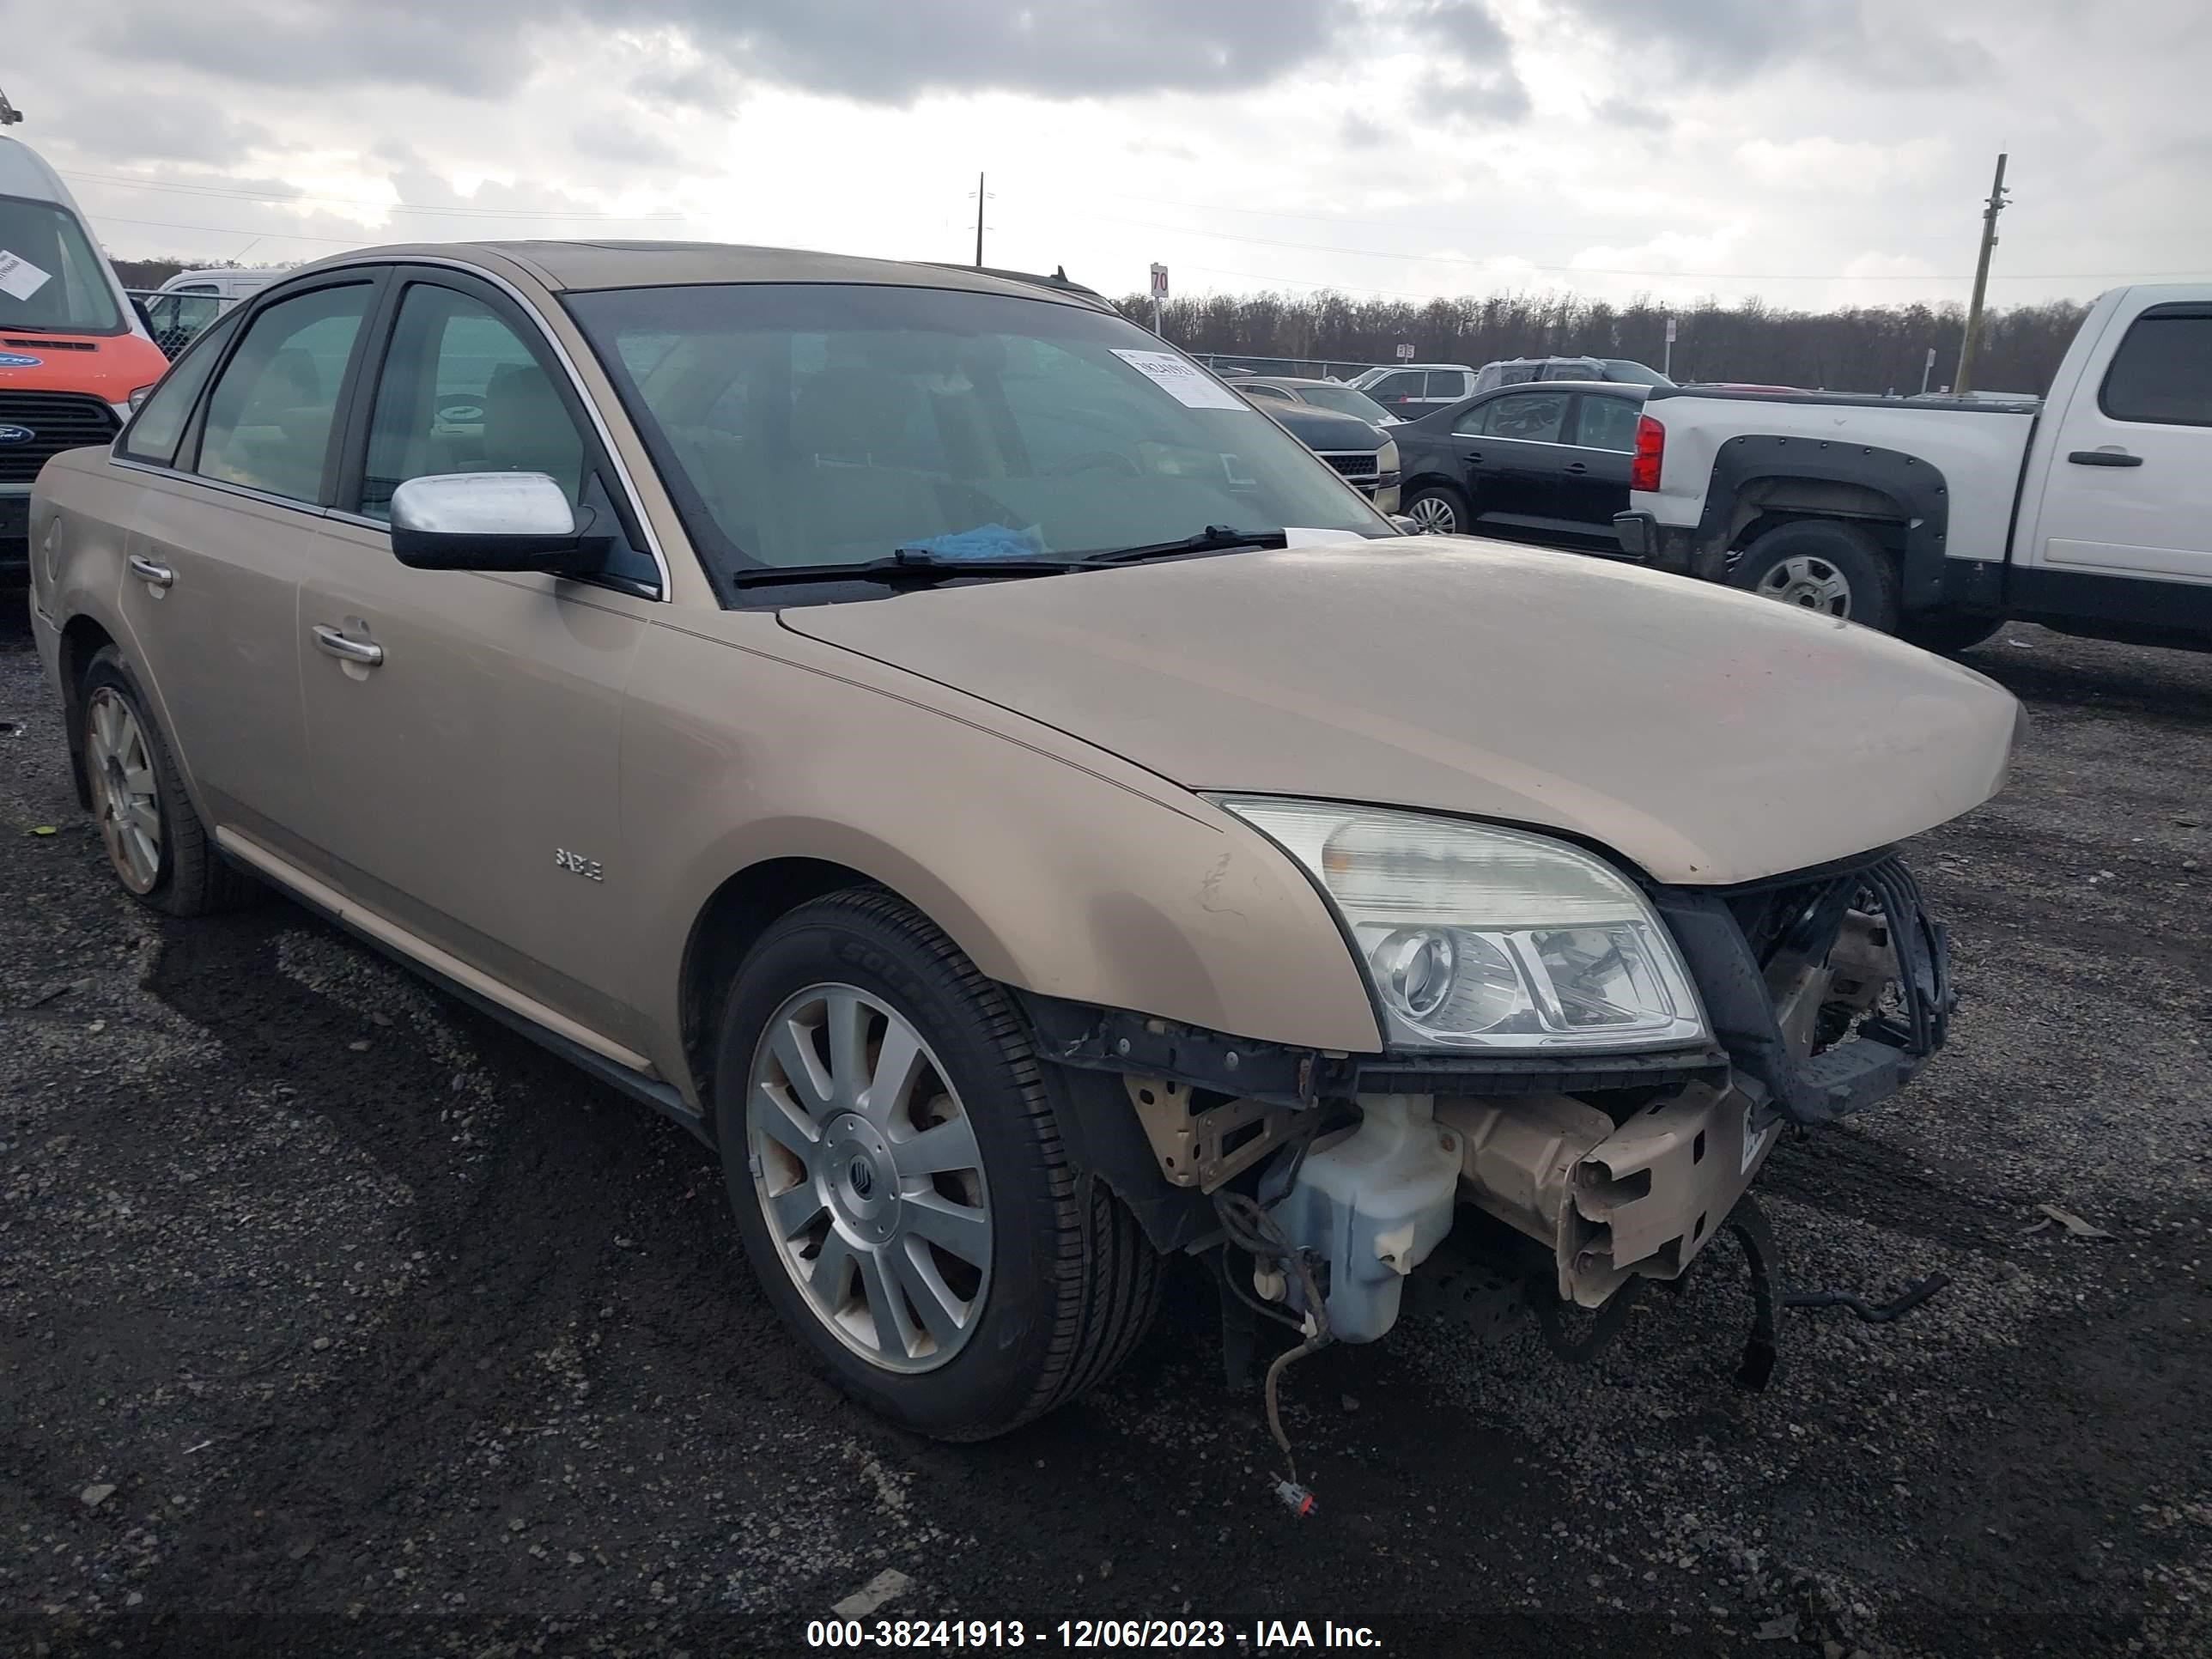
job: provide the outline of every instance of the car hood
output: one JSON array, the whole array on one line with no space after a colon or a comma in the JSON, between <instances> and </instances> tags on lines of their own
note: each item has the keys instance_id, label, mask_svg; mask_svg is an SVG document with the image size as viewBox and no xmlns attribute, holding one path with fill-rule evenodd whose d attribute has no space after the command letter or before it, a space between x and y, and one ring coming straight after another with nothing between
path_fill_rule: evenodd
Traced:
<instances>
[{"instance_id":1,"label":"car hood","mask_svg":"<svg viewBox=\"0 0 2212 1659\"><path fill-rule=\"evenodd\" d=\"M1256 404L1308 447L1317 452L1378 450L1384 441L1376 426L1359 417L1307 404L1263 398Z\"/></svg>"},{"instance_id":2,"label":"car hood","mask_svg":"<svg viewBox=\"0 0 2212 1659\"><path fill-rule=\"evenodd\" d=\"M1457 538L1390 538L917 592L876 601L787 610L785 627L1015 710L1193 789L1279 794L1413 807L1564 830L1611 848L1662 881L1704 884L1748 881L1857 854L1942 823L1992 795L2004 780L2019 712L2011 695L1978 673L1872 631L1730 590L1589 558Z\"/></svg>"}]
</instances>

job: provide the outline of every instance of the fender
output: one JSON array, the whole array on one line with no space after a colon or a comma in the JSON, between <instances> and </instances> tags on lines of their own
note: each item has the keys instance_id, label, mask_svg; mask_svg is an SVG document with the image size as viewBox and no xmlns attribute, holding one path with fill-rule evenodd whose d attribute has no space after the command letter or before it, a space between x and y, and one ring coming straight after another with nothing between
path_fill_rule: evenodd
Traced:
<instances>
[{"instance_id":1,"label":"fender","mask_svg":"<svg viewBox=\"0 0 2212 1659\"><path fill-rule=\"evenodd\" d=\"M1716 454L1691 555L1691 574L1717 580L1725 580L1724 566L1736 503L1746 486L1766 478L1796 478L1858 485L1880 490L1899 502L1905 511L1900 599L1906 611L1932 607L1944 599L1949 493L1943 473L1924 459L1891 449L1835 441L1765 434L1743 434L1724 441Z\"/></svg>"}]
</instances>

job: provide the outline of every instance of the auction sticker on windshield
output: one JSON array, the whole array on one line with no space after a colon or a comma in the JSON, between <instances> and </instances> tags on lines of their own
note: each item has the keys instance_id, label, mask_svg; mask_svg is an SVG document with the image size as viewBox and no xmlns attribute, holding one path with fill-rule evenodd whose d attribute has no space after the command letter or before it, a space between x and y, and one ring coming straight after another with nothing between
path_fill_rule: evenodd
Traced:
<instances>
[{"instance_id":1,"label":"auction sticker on windshield","mask_svg":"<svg viewBox=\"0 0 2212 1659\"><path fill-rule=\"evenodd\" d=\"M28 301L50 278L50 273L11 252L0 249L0 292L21 301Z\"/></svg>"},{"instance_id":2,"label":"auction sticker on windshield","mask_svg":"<svg viewBox=\"0 0 2212 1659\"><path fill-rule=\"evenodd\" d=\"M1209 377L1193 364L1172 353L1127 349L1115 349L1113 354L1169 392L1179 402L1191 408L1215 408L1250 410L1249 406L1231 390Z\"/></svg>"}]
</instances>

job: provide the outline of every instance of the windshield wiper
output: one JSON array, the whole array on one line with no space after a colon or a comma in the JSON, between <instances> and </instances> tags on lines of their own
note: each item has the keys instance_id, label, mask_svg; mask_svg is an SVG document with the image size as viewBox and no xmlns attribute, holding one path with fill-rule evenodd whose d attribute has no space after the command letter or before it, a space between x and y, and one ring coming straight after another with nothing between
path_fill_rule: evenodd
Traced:
<instances>
[{"instance_id":1,"label":"windshield wiper","mask_svg":"<svg viewBox=\"0 0 2212 1659\"><path fill-rule=\"evenodd\" d=\"M20 333L65 334L100 334L106 331L64 324L52 324L0 320L0 331Z\"/></svg>"},{"instance_id":2,"label":"windshield wiper","mask_svg":"<svg viewBox=\"0 0 2212 1659\"><path fill-rule=\"evenodd\" d=\"M1006 558L947 556L919 548L901 548L884 558L848 562L747 568L732 573L730 580L738 587L856 580L896 583L927 583L962 576L985 575L1021 576L1057 574L1087 568L1085 561L1071 559Z\"/></svg>"},{"instance_id":3,"label":"windshield wiper","mask_svg":"<svg viewBox=\"0 0 2212 1659\"><path fill-rule=\"evenodd\" d=\"M1085 562L1092 564L1130 563L1182 554L1247 549L1275 549L1287 546L1287 533L1282 530L1243 530L1224 526L1209 526L1198 533L1176 540L1103 551L1085 556Z\"/></svg>"}]
</instances>

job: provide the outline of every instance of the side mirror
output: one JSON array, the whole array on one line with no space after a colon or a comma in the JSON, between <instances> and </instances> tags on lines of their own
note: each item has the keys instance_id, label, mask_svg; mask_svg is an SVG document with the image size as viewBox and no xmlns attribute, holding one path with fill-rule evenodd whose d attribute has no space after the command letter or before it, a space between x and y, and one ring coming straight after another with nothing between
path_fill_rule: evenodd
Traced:
<instances>
[{"instance_id":1,"label":"side mirror","mask_svg":"<svg viewBox=\"0 0 2212 1659\"><path fill-rule=\"evenodd\" d=\"M393 491L389 523L392 550L399 562L413 568L509 572L543 570L558 574L579 574L597 566L609 538L589 534L591 514L586 508L580 520L560 485L544 473L501 471L423 476L404 481Z\"/></svg>"},{"instance_id":2,"label":"side mirror","mask_svg":"<svg viewBox=\"0 0 2212 1659\"><path fill-rule=\"evenodd\" d=\"M1404 535L1419 535L1425 533L1418 521L1409 516L1402 514L1389 514L1389 521Z\"/></svg>"}]
</instances>

